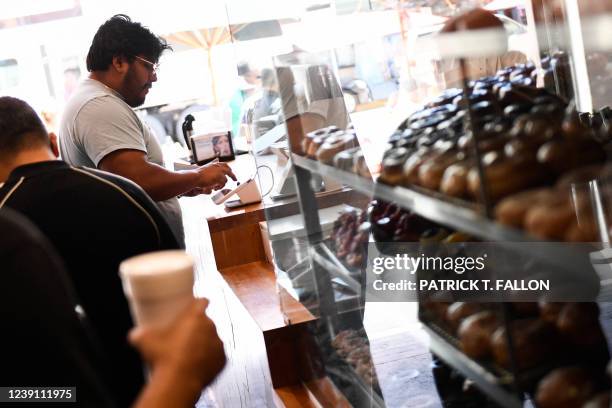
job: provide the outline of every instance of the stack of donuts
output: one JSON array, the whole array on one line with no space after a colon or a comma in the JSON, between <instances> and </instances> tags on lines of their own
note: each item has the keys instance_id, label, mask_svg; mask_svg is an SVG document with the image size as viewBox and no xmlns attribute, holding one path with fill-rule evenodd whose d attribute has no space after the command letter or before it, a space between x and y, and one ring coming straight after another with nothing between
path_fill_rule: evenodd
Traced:
<instances>
[{"instance_id":1,"label":"stack of donuts","mask_svg":"<svg viewBox=\"0 0 612 408\"><path fill-rule=\"evenodd\" d=\"M405 121L389 140L389 146L384 156L379 181L392 186L421 187L439 192L451 197L482 202L485 192L490 203L499 203L509 196L542 187L566 189L557 196L537 190L513 199L525 203L538 199L546 205L568 207L568 183L576 173L593 175L592 165L604 163L607 157L605 146L610 139L610 126L604 125L602 115L579 115L574 106L544 89L534 87L532 75L536 68L528 64L501 71L494 77L483 78L470 84L469 97L472 108L472 132L467 131L467 109L464 93L457 89L448 90ZM593 228L579 231L572 227L578 220L566 220L561 231L547 231L548 226L537 225L539 218L535 216L523 218L513 216L507 219L507 203L504 210L500 210L499 220L516 227L525 227L539 237L581 241L593 238ZM486 188L482 189L480 176L475 157L474 132L478 141L477 145L485 177Z\"/></svg>"},{"instance_id":2,"label":"stack of donuts","mask_svg":"<svg viewBox=\"0 0 612 408\"><path fill-rule=\"evenodd\" d=\"M335 126L329 126L306 134L301 144L301 152L306 157L310 159L315 160L327 165L332 165L346 171L353 172L363 177L371 177L362 151L357 140L354 129L341 130Z\"/></svg>"},{"instance_id":3,"label":"stack of donuts","mask_svg":"<svg viewBox=\"0 0 612 408\"><path fill-rule=\"evenodd\" d=\"M332 345L336 350L337 354L353 367L358 375L363 379L366 384L378 387L378 383L371 356L369 342L364 329L352 330L348 329L340 332L332 341Z\"/></svg>"},{"instance_id":4,"label":"stack of donuts","mask_svg":"<svg viewBox=\"0 0 612 408\"><path fill-rule=\"evenodd\" d=\"M507 369L517 368L520 372L554 365L563 361L568 365L553 369L543 375L534 392L539 407L581 407L590 399L604 399L603 394L597 395L606 388L606 382L602 381L605 365L609 358L607 342L599 321L599 309L596 303L553 303L544 301L539 303L511 303L511 320L507 327L503 325L499 309L494 304L427 302L422 304L432 319L459 339L459 346L464 353L471 358L485 362L489 361ZM507 338L508 329L511 333L514 350L511 354ZM513 355L515 366L510 362Z\"/></svg>"},{"instance_id":5,"label":"stack of donuts","mask_svg":"<svg viewBox=\"0 0 612 408\"><path fill-rule=\"evenodd\" d=\"M369 241L370 228L370 224L367 220L367 213L356 209L341 213L339 217L334 223L330 239L336 256L339 260L344 261L349 267L358 268L364 266L367 259L367 245Z\"/></svg>"}]
</instances>

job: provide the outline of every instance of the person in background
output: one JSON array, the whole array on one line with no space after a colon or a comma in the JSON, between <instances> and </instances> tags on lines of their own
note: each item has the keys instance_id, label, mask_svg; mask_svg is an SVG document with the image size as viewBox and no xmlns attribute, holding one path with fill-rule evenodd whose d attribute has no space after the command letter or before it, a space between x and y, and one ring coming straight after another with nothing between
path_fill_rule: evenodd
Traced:
<instances>
[{"instance_id":1,"label":"person in background","mask_svg":"<svg viewBox=\"0 0 612 408\"><path fill-rule=\"evenodd\" d=\"M0 262L2 269L0 292L0 319L6 327L3 333L3 346L0 350L2 365L0 372L0 385L17 387L76 387L76 401L80 407L122 407L131 405L115 398L111 390L110 382L112 375L106 366L107 359L88 323L87 311L80 307L75 292L59 258L55 253L51 244L30 221L21 215L8 209L2 209L0 214ZM131 331L129 337L131 344L137 348L149 365L151 376L132 405L136 408L178 407L185 408L194 406L203 388L210 383L225 364L225 354L214 324L206 315L207 300L202 299L193 301L169 328L140 327Z\"/></svg>"},{"instance_id":2,"label":"person in background","mask_svg":"<svg viewBox=\"0 0 612 408\"><path fill-rule=\"evenodd\" d=\"M240 135L240 125L244 102L260 87L260 77L257 71L251 68L247 62L242 62L238 64L239 86L231 98L229 105L232 112L232 134L234 138Z\"/></svg>"},{"instance_id":3,"label":"person in background","mask_svg":"<svg viewBox=\"0 0 612 408\"><path fill-rule=\"evenodd\" d=\"M262 82L262 90L260 99L255 103L253 117L256 119L279 112L281 108L279 99L280 97L277 81L273 70L268 68L262 70L261 80Z\"/></svg>"},{"instance_id":4,"label":"person in background","mask_svg":"<svg viewBox=\"0 0 612 408\"><path fill-rule=\"evenodd\" d=\"M156 205L138 185L124 178L93 169L73 167L57 159L58 149L55 136L47 132L41 120L26 102L11 97L0 97L0 184L0 208L12 208L27 216L51 241L66 264L68 272L79 297L108 356L108 364L112 375L111 388L118 401L125 407L133 401L143 383L142 363L136 352L127 344L126 334L133 325L118 273L119 263L130 256L153 251L179 248L179 243Z\"/></svg>"},{"instance_id":5,"label":"person in background","mask_svg":"<svg viewBox=\"0 0 612 408\"><path fill-rule=\"evenodd\" d=\"M87 56L87 68L90 73L88 78L81 82L67 103L60 122L59 131L61 155L68 164L101 169L130 179L143 188L158 205L181 243L184 239L181 210L177 199L179 195L207 194L224 186L228 177L236 178L226 163L213 163L193 170L171 171L164 167L162 151L156 138L148 127L132 109L143 104L150 89L157 80L158 61L162 53L170 48L164 40L125 15L115 15L99 27L94 37Z\"/></svg>"}]
</instances>

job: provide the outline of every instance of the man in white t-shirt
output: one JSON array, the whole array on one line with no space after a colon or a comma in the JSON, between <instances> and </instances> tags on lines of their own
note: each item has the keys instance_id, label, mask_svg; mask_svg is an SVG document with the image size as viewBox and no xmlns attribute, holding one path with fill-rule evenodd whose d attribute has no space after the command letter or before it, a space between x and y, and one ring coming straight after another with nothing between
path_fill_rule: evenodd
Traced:
<instances>
[{"instance_id":1,"label":"man in white t-shirt","mask_svg":"<svg viewBox=\"0 0 612 408\"><path fill-rule=\"evenodd\" d=\"M227 164L217 163L190 170L173 172L164 168L161 148L148 126L131 109L143 104L149 89L156 80L157 62L163 51L170 48L164 40L124 15L115 15L100 27L94 37L87 56L87 67L90 74L77 88L67 103L59 127L60 147L62 158L71 165L98 168L130 179L141 186L159 206L180 242L184 242L183 228L180 207L176 196L181 195L207 194L224 186L228 177L236 178Z\"/></svg>"}]
</instances>

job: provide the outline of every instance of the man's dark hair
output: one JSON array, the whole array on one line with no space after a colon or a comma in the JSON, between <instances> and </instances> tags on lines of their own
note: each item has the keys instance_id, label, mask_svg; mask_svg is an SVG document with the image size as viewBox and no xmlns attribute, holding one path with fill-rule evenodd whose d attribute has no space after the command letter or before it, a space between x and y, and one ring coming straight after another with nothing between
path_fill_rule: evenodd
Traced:
<instances>
[{"instance_id":1,"label":"man's dark hair","mask_svg":"<svg viewBox=\"0 0 612 408\"><path fill-rule=\"evenodd\" d=\"M19 99L5 96L0 98L0 157L5 157L23 150L49 144L49 139L46 129L41 119L33 109L25 102Z\"/></svg>"},{"instance_id":2,"label":"man's dark hair","mask_svg":"<svg viewBox=\"0 0 612 408\"><path fill-rule=\"evenodd\" d=\"M251 72L251 69L248 63L243 61L242 61L237 64L237 71L239 76L244 76Z\"/></svg>"},{"instance_id":3,"label":"man's dark hair","mask_svg":"<svg viewBox=\"0 0 612 408\"><path fill-rule=\"evenodd\" d=\"M123 57L129 62L133 61L135 56L140 55L152 62L157 62L164 50L171 49L166 40L154 34L147 28L136 22L132 22L127 15L119 14L112 17L100 26L94 37L87 56L86 62L88 71L105 71L111 65L113 57Z\"/></svg>"}]
</instances>

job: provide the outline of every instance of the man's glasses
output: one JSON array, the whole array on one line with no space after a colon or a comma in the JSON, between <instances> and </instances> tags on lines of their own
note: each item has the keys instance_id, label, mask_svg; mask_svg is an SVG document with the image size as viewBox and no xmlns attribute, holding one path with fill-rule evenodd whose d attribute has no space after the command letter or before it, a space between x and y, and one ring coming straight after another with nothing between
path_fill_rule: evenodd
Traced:
<instances>
[{"instance_id":1,"label":"man's glasses","mask_svg":"<svg viewBox=\"0 0 612 408\"><path fill-rule=\"evenodd\" d=\"M147 64L147 65L152 73L157 73L159 69L160 64L158 63L154 63L136 55L134 57Z\"/></svg>"}]
</instances>

